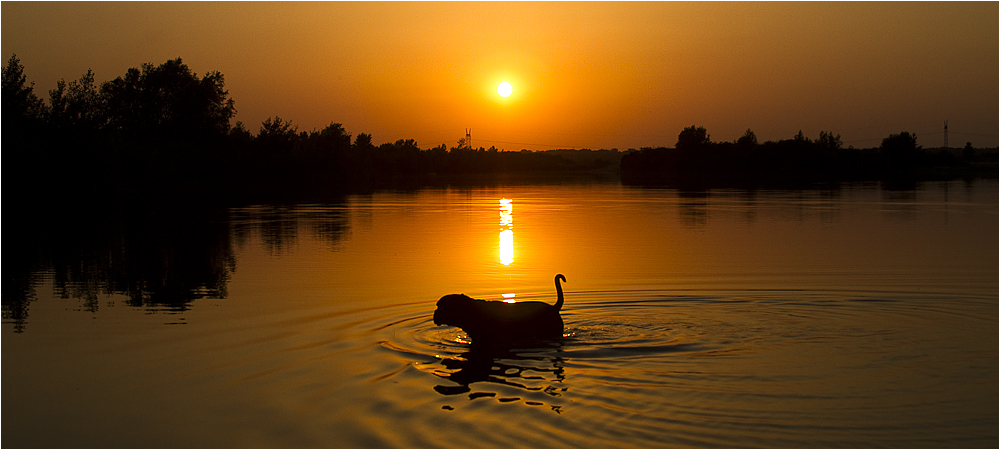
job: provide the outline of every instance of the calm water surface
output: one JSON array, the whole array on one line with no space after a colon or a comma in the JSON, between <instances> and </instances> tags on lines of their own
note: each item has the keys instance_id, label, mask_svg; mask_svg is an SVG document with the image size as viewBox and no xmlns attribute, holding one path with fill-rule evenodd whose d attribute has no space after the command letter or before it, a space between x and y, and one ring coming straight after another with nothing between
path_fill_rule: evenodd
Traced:
<instances>
[{"instance_id":1,"label":"calm water surface","mask_svg":"<svg viewBox=\"0 0 1000 450\"><path fill-rule=\"evenodd\" d=\"M71 218L25 238L30 249L4 298L2 445L10 447L998 447L998 184L988 181L924 183L901 191L877 184L845 185L830 189L778 191L639 189L608 183L427 190L348 197L336 204L265 205L186 215L154 214L111 226L88 226ZM465 293L478 298L554 301L553 275L566 274L565 338L529 348L475 349L461 329L433 325L434 303L445 293Z\"/></svg>"}]
</instances>

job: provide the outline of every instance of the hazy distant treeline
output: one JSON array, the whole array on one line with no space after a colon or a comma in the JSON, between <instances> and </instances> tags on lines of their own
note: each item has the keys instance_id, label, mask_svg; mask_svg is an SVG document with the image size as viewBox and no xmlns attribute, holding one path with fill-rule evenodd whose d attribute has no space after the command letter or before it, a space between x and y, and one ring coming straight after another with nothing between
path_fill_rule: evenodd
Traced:
<instances>
[{"instance_id":1,"label":"hazy distant treeline","mask_svg":"<svg viewBox=\"0 0 1000 450\"><path fill-rule=\"evenodd\" d=\"M7 161L39 180L34 189L117 191L182 190L222 194L287 193L323 191L340 192L359 186L377 186L428 174L484 174L589 170L616 167L621 154L616 151L550 152L506 152L491 148L473 149L462 139L451 149L443 145L423 151L412 138L376 145L370 134L360 133L354 137L336 122L320 130L304 131L281 117L267 118L254 133L241 122L229 126L237 111L220 72L210 72L199 78L178 58L157 66L145 64L98 86L91 71L68 83L61 81L49 91L48 102L41 100L27 82L22 64L14 54L3 69L3 142Z\"/></svg>"},{"instance_id":2,"label":"hazy distant treeline","mask_svg":"<svg viewBox=\"0 0 1000 450\"><path fill-rule=\"evenodd\" d=\"M909 171L932 166L963 167L975 159L971 146L963 156L922 151L913 135L906 132L886 138L878 149L843 149L839 136L824 131L816 142L800 135L788 140L759 143L751 130L734 142L711 142L706 129L692 126L681 131L675 147L623 152L615 150L566 150L509 152L482 148L474 149L462 138L451 149L443 144L423 151L412 138L376 145L370 134L352 135L336 122L320 130L302 131L290 121L277 117L266 119L255 133L241 122L230 125L237 111L220 72L210 72L199 78L178 58L157 66L145 64L98 86L91 70L73 82L59 81L43 102L26 81L23 66L14 54L2 70L3 141L7 161L33 181L27 191L52 196L122 193L183 192L198 194L255 196L273 194L338 193L356 189L396 185L436 175L474 175L602 170L611 171L621 162L621 176L626 181L696 178L708 183L724 179L788 177L790 173L811 178L866 178L900 170Z\"/></svg>"},{"instance_id":3,"label":"hazy distant treeline","mask_svg":"<svg viewBox=\"0 0 1000 450\"><path fill-rule=\"evenodd\" d=\"M905 131L885 137L877 148L844 148L839 135L823 130L816 141L804 136L802 132L789 139L759 143L753 131L749 129L734 142L712 142L705 127L689 126L680 131L675 148L646 148L622 157L620 167L622 180L627 183L671 183L714 186L744 186L832 181L949 178L960 176L996 174L995 155L991 164L967 142L964 149L925 149L918 145L916 135Z\"/></svg>"}]
</instances>

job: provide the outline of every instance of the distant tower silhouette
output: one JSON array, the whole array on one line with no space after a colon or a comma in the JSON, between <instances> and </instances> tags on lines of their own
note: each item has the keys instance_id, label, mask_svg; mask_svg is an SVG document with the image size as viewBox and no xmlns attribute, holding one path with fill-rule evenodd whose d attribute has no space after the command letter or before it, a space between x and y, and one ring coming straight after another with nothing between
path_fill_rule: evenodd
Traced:
<instances>
[{"instance_id":1,"label":"distant tower silhouette","mask_svg":"<svg viewBox=\"0 0 1000 450\"><path fill-rule=\"evenodd\" d=\"M471 148L472 150L471 137L471 129L466 129L466 144L470 150Z\"/></svg>"},{"instance_id":2,"label":"distant tower silhouette","mask_svg":"<svg viewBox=\"0 0 1000 450\"><path fill-rule=\"evenodd\" d=\"M943 140L944 148L949 148L948 141L948 122L946 119L944 122L944 138Z\"/></svg>"}]
</instances>

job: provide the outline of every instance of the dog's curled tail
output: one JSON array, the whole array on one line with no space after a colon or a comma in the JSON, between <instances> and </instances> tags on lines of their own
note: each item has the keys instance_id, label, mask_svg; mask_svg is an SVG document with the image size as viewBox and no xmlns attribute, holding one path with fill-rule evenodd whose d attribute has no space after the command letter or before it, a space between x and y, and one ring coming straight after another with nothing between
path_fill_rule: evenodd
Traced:
<instances>
[{"instance_id":1,"label":"dog's curled tail","mask_svg":"<svg viewBox=\"0 0 1000 450\"><path fill-rule=\"evenodd\" d=\"M554 306L557 310L561 310L561 308L564 302L564 297L562 289L560 283L560 278L562 282L566 282L565 276L561 274L557 274L554 280L556 288L557 294L557 301Z\"/></svg>"}]
</instances>

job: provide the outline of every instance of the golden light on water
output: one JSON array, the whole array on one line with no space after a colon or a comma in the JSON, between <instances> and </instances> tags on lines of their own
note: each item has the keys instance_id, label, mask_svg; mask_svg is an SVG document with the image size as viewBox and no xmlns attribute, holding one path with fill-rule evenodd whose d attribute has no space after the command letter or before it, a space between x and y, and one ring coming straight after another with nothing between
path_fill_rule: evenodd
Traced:
<instances>
[{"instance_id":1,"label":"golden light on water","mask_svg":"<svg viewBox=\"0 0 1000 450\"><path fill-rule=\"evenodd\" d=\"M513 261L513 234L512 230L505 230L500 233L499 241L500 249L500 262L504 265L510 265Z\"/></svg>"},{"instance_id":2,"label":"golden light on water","mask_svg":"<svg viewBox=\"0 0 1000 450\"><path fill-rule=\"evenodd\" d=\"M509 265L514 262L513 239L513 225L512 210L513 200L503 198L499 200L500 220L499 250L500 262L504 265Z\"/></svg>"},{"instance_id":3,"label":"golden light on water","mask_svg":"<svg viewBox=\"0 0 1000 450\"><path fill-rule=\"evenodd\" d=\"M513 200L504 198L499 200L500 219L500 223L501 227L505 227L508 229L512 229L512 208Z\"/></svg>"}]
</instances>

